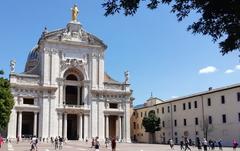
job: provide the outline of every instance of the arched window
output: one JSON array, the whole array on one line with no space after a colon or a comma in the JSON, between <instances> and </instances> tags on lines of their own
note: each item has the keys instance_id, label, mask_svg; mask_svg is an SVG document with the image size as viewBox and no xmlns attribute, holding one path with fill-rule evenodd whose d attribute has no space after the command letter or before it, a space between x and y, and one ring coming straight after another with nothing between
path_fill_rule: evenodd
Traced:
<instances>
[{"instance_id":1,"label":"arched window","mask_svg":"<svg viewBox=\"0 0 240 151\"><path fill-rule=\"evenodd\" d=\"M83 86L78 84L80 84L80 81L84 80L84 77L80 70L79 70L75 68L69 68L64 74L64 79L67 80L72 81L77 81L73 83L71 82L67 82L66 80L66 85L65 83L64 88L65 100L64 101L66 105L83 105Z\"/></svg>"},{"instance_id":2,"label":"arched window","mask_svg":"<svg viewBox=\"0 0 240 151\"><path fill-rule=\"evenodd\" d=\"M63 76L66 80L79 81L85 80L84 79L84 75L83 74L79 69L75 68L68 68L70 69L66 70Z\"/></svg>"}]
</instances>

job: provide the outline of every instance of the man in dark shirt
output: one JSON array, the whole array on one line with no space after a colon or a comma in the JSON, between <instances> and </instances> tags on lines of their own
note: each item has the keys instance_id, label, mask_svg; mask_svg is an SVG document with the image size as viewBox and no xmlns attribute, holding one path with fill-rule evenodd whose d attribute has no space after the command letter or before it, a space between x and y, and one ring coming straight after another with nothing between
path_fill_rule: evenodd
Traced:
<instances>
[{"instance_id":1,"label":"man in dark shirt","mask_svg":"<svg viewBox=\"0 0 240 151\"><path fill-rule=\"evenodd\" d=\"M112 150L112 151L116 151L116 141L114 137L111 142Z\"/></svg>"}]
</instances>

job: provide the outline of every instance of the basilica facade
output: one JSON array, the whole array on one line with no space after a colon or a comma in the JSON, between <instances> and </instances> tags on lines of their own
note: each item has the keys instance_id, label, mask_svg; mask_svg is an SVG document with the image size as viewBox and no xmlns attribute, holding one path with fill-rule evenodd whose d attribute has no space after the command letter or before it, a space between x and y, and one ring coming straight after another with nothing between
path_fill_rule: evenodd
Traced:
<instances>
[{"instance_id":1,"label":"basilica facade","mask_svg":"<svg viewBox=\"0 0 240 151\"><path fill-rule=\"evenodd\" d=\"M16 104L12 110L8 127L8 138L25 137L33 135L43 138L47 138L59 136L72 140L83 140L98 136L100 140L114 137L124 142L130 142L130 113L132 101L130 85L128 81L128 72L125 72L125 81L119 82L113 79L105 72L104 65L104 56L107 46L100 39L84 30L80 22L77 21L76 10L72 15L72 19L65 28L60 29L50 32L46 30L43 32L36 46L30 52L25 67L24 73L14 73L15 61L11 61L11 71L10 76L11 90Z\"/></svg>"}]
</instances>

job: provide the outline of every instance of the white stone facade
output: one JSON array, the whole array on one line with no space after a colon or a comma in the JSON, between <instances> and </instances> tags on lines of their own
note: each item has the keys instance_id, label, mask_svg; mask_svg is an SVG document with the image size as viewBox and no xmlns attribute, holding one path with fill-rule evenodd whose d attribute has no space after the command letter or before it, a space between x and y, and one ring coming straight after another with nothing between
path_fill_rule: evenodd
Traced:
<instances>
[{"instance_id":1,"label":"white stone facade","mask_svg":"<svg viewBox=\"0 0 240 151\"><path fill-rule=\"evenodd\" d=\"M104 71L104 57L106 46L102 41L93 35L84 31L82 25L76 21L71 21L66 28L50 32L44 31L36 47L29 54L24 73L19 74L15 73L13 69L10 75L10 81L15 102L15 105L12 111L8 127L8 138L25 137L29 135L36 135L42 138L47 138L61 136L68 139L81 140L98 136L101 141L107 138L115 137L120 140L126 142L130 142L130 109L132 104L130 85L127 80L121 83L114 80Z\"/></svg>"},{"instance_id":2,"label":"white stone facade","mask_svg":"<svg viewBox=\"0 0 240 151\"><path fill-rule=\"evenodd\" d=\"M145 130L142 124L142 119L148 115L149 111L154 110L156 115L160 117L161 123L161 130L155 133L156 143L167 143L169 139L173 139L176 144L179 144L183 137L187 137L195 141L197 136L202 140L206 135L208 140L212 140L219 141L221 138L224 146L231 146L234 138L240 141L240 84L234 84L236 85L227 86L222 88L212 89L208 91L203 92L183 97L178 98L171 100L163 101L157 98L150 98L143 106L137 107L133 110L133 113L131 119L131 128L132 126L131 136L135 141L139 142L143 142L147 143L150 142L149 135ZM185 118L186 124L183 123ZM225 122L224 119L224 115L225 117Z\"/></svg>"}]
</instances>

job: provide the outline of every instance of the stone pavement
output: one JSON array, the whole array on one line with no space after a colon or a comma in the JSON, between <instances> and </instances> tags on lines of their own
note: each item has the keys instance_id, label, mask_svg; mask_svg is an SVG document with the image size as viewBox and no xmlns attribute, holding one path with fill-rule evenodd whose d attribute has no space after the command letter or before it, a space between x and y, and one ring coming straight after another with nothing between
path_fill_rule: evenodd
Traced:
<instances>
[{"instance_id":1,"label":"stone pavement","mask_svg":"<svg viewBox=\"0 0 240 151\"><path fill-rule=\"evenodd\" d=\"M117 143L117 151L172 151L168 145L152 144L143 144L131 143L133 144L127 143ZM64 145L62 151L94 151L94 149L92 148L90 148L91 143L89 141L88 143L76 141L70 141L65 144ZM30 145L29 141L24 141L26 142L21 142L18 144L17 145L14 141L12 144L4 144L0 151L29 151L30 149ZM38 146L38 151L55 151L54 146L50 143L44 143L40 142ZM111 151L110 147L106 148L104 143L100 143L102 144L100 147L100 151ZM180 151L180 147L176 145L174 147L174 151ZM224 148L223 151L232 151L232 148ZM192 146L192 151L198 151L197 148L193 148ZM218 148L216 148L215 151L218 151ZM237 149L237 151L240 151L240 149Z\"/></svg>"}]
</instances>

